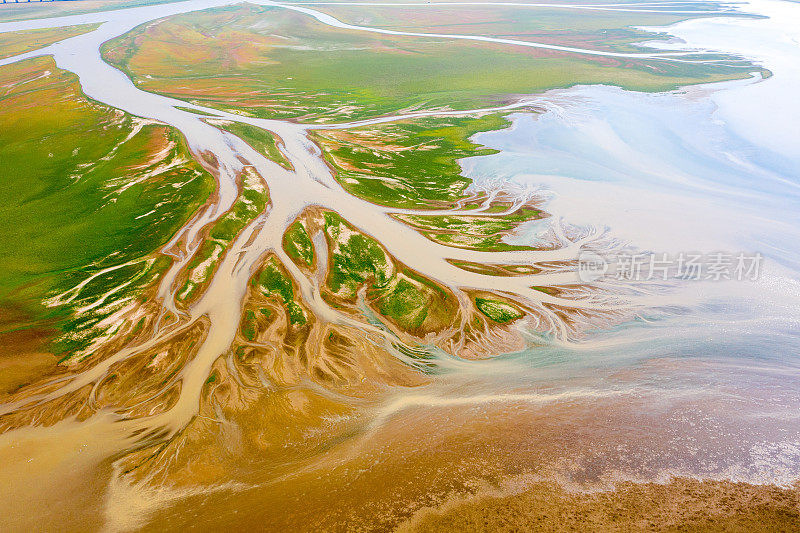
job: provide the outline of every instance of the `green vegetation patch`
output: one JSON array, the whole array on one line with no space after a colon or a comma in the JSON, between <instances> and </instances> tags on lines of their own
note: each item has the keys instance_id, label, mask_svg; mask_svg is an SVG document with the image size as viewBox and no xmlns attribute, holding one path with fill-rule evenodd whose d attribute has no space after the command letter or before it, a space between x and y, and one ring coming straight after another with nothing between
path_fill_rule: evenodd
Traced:
<instances>
[{"instance_id":1,"label":"green vegetation patch","mask_svg":"<svg viewBox=\"0 0 800 533\"><path fill-rule=\"evenodd\" d=\"M88 100L81 93L76 76L56 68L51 58L36 58L0 68L0 82L8 89L0 98L0 207L0 224L6 233L0 244L0 310L15 309L13 320L2 320L2 330L23 329L47 324L58 332L71 331L71 338L61 336L62 344L48 348L63 354L79 349L96 333L89 328L154 281L170 262L166 259L152 261L153 254L163 246L206 200L215 185L211 176L193 160L183 138L175 131L161 125L144 125L135 133L135 118ZM99 275L76 292L47 308L43 301L67 290L105 269L111 269L107 274ZM73 315L78 308L84 308L77 318Z\"/></svg>"},{"instance_id":2,"label":"green vegetation patch","mask_svg":"<svg viewBox=\"0 0 800 533\"><path fill-rule=\"evenodd\" d=\"M176 109L201 116L205 116L212 117L217 115L200 110L184 106L174 106Z\"/></svg>"},{"instance_id":3,"label":"green vegetation patch","mask_svg":"<svg viewBox=\"0 0 800 533\"><path fill-rule=\"evenodd\" d=\"M86 24L84 25L69 26L58 28L53 28L4 33L0 33L0 59L6 58L42 48L62 40L89 32L99 27L99 24Z\"/></svg>"},{"instance_id":4,"label":"green vegetation patch","mask_svg":"<svg viewBox=\"0 0 800 533\"><path fill-rule=\"evenodd\" d=\"M12 4L12 0L7 0L0 10L0 22L35 19L73 15L141 6L173 2L177 0L114 0L76 1L65 1L25 2L21 0Z\"/></svg>"},{"instance_id":5,"label":"green vegetation patch","mask_svg":"<svg viewBox=\"0 0 800 533\"><path fill-rule=\"evenodd\" d=\"M458 160L465 157L491 154L497 152L471 142L470 137L479 132L498 129L508 125L507 120L498 114L479 117L441 118L418 119L412 122L374 126L344 132L331 130L314 133L314 138L323 147L326 159L336 170L337 179L350 193L374 203L396 207L427 209L447 206L463 196L470 180L462 176Z\"/></svg>"},{"instance_id":6,"label":"green vegetation patch","mask_svg":"<svg viewBox=\"0 0 800 533\"><path fill-rule=\"evenodd\" d=\"M325 214L325 223L331 251L331 262L327 282L328 286L337 296L346 300L354 300L360 287L367 285L366 297L371 307L383 316L390 319L405 331L422 335L427 332L441 329L452 323L457 309L455 298L436 284L408 270L399 269L375 240L354 230L335 213L329 212Z\"/></svg>"},{"instance_id":7,"label":"green vegetation patch","mask_svg":"<svg viewBox=\"0 0 800 533\"><path fill-rule=\"evenodd\" d=\"M531 249L527 246L505 244L502 239L519 227L523 223L540 218L543 214L540 210L533 208L522 208L507 215L487 216L476 213L472 215L441 215L437 216L417 215L399 215L397 218L420 230L430 239L441 244L485 251L499 251Z\"/></svg>"},{"instance_id":8,"label":"green vegetation patch","mask_svg":"<svg viewBox=\"0 0 800 533\"><path fill-rule=\"evenodd\" d=\"M724 58L729 64L709 62L670 62L646 59L601 57L516 46L448 39L381 35L326 26L307 15L275 7L232 6L179 15L143 25L103 46L104 58L127 73L140 88L215 108L268 118L323 122L368 118L421 107L476 108L508 101L510 95L530 94L582 84L609 84L633 90L664 91L687 85L747 77L752 69L734 58ZM633 51L632 43L659 37L636 30L632 26L668 24L685 16L643 14L578 13L573 10L550 10L547 21L539 17L545 10L521 9L486 28L474 28L495 35L498 30L518 39L604 50ZM392 22L400 27L415 17L414 10L396 10ZM523 17L530 25L514 23L515 17ZM456 12L449 10L451 26ZM494 7L481 13L501 11Z\"/></svg>"},{"instance_id":9,"label":"green vegetation patch","mask_svg":"<svg viewBox=\"0 0 800 533\"><path fill-rule=\"evenodd\" d=\"M492 320L499 323L506 323L520 318L524 315L518 308L502 301L482 298L475 298L475 303L480 312L481 312Z\"/></svg>"},{"instance_id":10,"label":"green vegetation patch","mask_svg":"<svg viewBox=\"0 0 800 533\"><path fill-rule=\"evenodd\" d=\"M230 242L259 214L263 212L269 199L268 192L259 175L251 171L245 171L243 176L244 182L239 196L229 211L215 223L209 234L210 238L221 241Z\"/></svg>"},{"instance_id":11,"label":"green vegetation patch","mask_svg":"<svg viewBox=\"0 0 800 533\"><path fill-rule=\"evenodd\" d=\"M245 227L257 216L263 212L269 199L268 192L259 175L247 168L242 176L242 188L239 196L229 211L213 224L206 239L187 266L187 278L177 295L178 301L189 302L198 294L200 289L211 276L228 246Z\"/></svg>"},{"instance_id":12,"label":"green vegetation patch","mask_svg":"<svg viewBox=\"0 0 800 533\"><path fill-rule=\"evenodd\" d=\"M296 221L289 227L284 236L283 241L283 246L285 251L292 259L301 261L310 267L314 263L314 247L310 237L307 232L304 225L300 222Z\"/></svg>"},{"instance_id":13,"label":"green vegetation patch","mask_svg":"<svg viewBox=\"0 0 800 533\"><path fill-rule=\"evenodd\" d=\"M358 289L363 283L370 281L374 287L384 287L394 274L394 266L380 245L373 239L355 231L337 214L332 212L326 212L324 216L326 231L330 240L331 262L327 282L333 292L346 299L354 298Z\"/></svg>"},{"instance_id":14,"label":"green vegetation patch","mask_svg":"<svg viewBox=\"0 0 800 533\"><path fill-rule=\"evenodd\" d=\"M458 307L455 297L439 286L427 279L409 270L402 270L384 287L374 288L367 292L373 307L378 309L379 313L389 318L405 331L422 336L427 332L440 330L452 325L455 319Z\"/></svg>"},{"instance_id":15,"label":"green vegetation patch","mask_svg":"<svg viewBox=\"0 0 800 533\"><path fill-rule=\"evenodd\" d=\"M254 311L249 309L245 311L244 316L242 320L241 329L242 335L249 341L253 341L256 337L258 329L258 324L256 319L256 315Z\"/></svg>"},{"instance_id":16,"label":"green vegetation patch","mask_svg":"<svg viewBox=\"0 0 800 533\"><path fill-rule=\"evenodd\" d=\"M420 326L425 317L424 296L421 290L410 281L406 279L399 279L391 291L383 298L379 301L378 308L381 314L406 323L407 327L411 328L415 328Z\"/></svg>"},{"instance_id":17,"label":"green vegetation patch","mask_svg":"<svg viewBox=\"0 0 800 533\"><path fill-rule=\"evenodd\" d=\"M270 132L249 124L227 121L209 120L209 122L235 135L245 141L258 152L287 169L292 169L291 163L279 149L280 138Z\"/></svg>"},{"instance_id":18,"label":"green vegetation patch","mask_svg":"<svg viewBox=\"0 0 800 533\"><path fill-rule=\"evenodd\" d=\"M540 268L529 265L492 265L474 262L453 260L447 260L452 264L457 267L467 271L472 272L490 275L501 276L526 275L535 274L541 271Z\"/></svg>"},{"instance_id":19,"label":"green vegetation patch","mask_svg":"<svg viewBox=\"0 0 800 533\"><path fill-rule=\"evenodd\" d=\"M275 297L283 304L291 325L303 325L307 323L307 319L302 308L294 299L294 291L292 283L285 271L273 257L266 265L257 276L253 277L253 284L265 297Z\"/></svg>"}]
</instances>

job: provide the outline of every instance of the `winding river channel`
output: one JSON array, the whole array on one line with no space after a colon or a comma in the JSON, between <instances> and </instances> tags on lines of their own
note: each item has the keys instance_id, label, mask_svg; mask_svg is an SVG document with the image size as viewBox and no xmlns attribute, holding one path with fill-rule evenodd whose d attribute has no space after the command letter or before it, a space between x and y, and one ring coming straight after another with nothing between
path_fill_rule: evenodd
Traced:
<instances>
[{"instance_id":1,"label":"winding river channel","mask_svg":"<svg viewBox=\"0 0 800 533\"><path fill-rule=\"evenodd\" d=\"M353 322L326 305L312 285L284 254L280 241L288 225L310 204L348 213L348 221L366 233L376 235L392 255L411 268L453 288L491 289L524 296L531 301L559 303L560 299L529 289L533 285L544 286L579 282L571 271L502 278L462 271L446 259L499 264L527 264L574 259L585 240L564 243L562 248L552 251L487 253L439 246L388 215L390 210L352 197L339 186L321 156L320 150L306 136L309 127L280 121L246 118L142 91L135 86L128 77L102 60L99 46L145 22L168 15L232 4L221 0L185 2L104 13L0 24L0 32L102 22L97 30L36 51L0 61L0 65L43 55L52 55L59 67L77 74L84 92L91 98L134 115L167 123L183 133L195 154L212 153L218 162L219 201L196 217L174 237L173 244L183 240L192 243L200 230L229 210L238 195L237 176L250 165L266 180L272 205L238 236L202 298L191 309L191 318L178 326L184 330L201 317L208 317L212 327L200 352L183 371L181 400L170 413L168 425L173 433L181 430L197 412L201 389L214 361L230 347L239 324L240 309L252 270L267 252L274 252L288 266L315 315L333 323ZM253 150L247 143L206 123L202 116L179 108L185 106L209 115L247 123L276 133L284 142L284 153L294 168L288 171ZM280 6L313 16L322 23L342 28L412 36L430 36L498 42L504 44L561 49L579 53L674 60L673 54L618 54L477 36L427 34L387 31L349 25L311 9L268 2L255 2L267 6ZM158 334L147 344L120 351L56 392L25 399L24 403L49 400L97 381L115 363L162 340ZM193 256L187 251L170 253L179 257L162 282L159 295L164 301L165 310L180 314L174 306L175 278ZM347 128L435 114L418 113L323 127ZM580 304L588 309L605 307L608 303L587 301ZM528 101L503 108L482 110L487 112L531 105ZM557 318L552 319L553 329L564 329ZM4 405L4 412L16 409L21 404Z\"/></svg>"},{"instance_id":2,"label":"winding river channel","mask_svg":"<svg viewBox=\"0 0 800 533\"><path fill-rule=\"evenodd\" d=\"M144 23L172 15L233 4L235 0L192 0L99 13L0 24L0 32L100 23L95 30L22 55L0 60L0 65L50 54L60 68L76 73L86 96L129 114L171 125L183 134L195 155L214 154L218 185L216 199L193 218L163 250L176 259L158 287L164 311L179 318L163 322L150 341L124 349L51 391L0 406L3 413L56 398L101 380L113 365L207 319L210 327L197 355L182 368L180 398L168 411L150 418L121 421L103 413L83 424L68 422L49 428L26 428L0 436L16 497L38 499L50 483L62 486L92 482L76 480L82 464L96 465L129 446L142 431L176 435L198 414L202 390L215 362L234 342L250 277L269 252L275 254L288 270L313 314L330 323L350 326L387 343L392 341L386 330L356 321L325 303L317 280L305 276L284 253L281 240L288 226L310 205L345 213L352 226L377 238L395 259L460 294L470 289L502 292L536 305L565 304L590 312L603 309L646 310L641 319L594 335L586 342L572 343L562 319L552 315L547 325L556 340L546 348L467 364L444 360L453 372L428 386L398 394L377 408L368 437L382 443L398 426L455 435L470 409L485 409L501 428L513 425L497 406L520 403L523 414L545 405L568 405L567 414L584 423L584 429L562 429L578 443L571 449L547 451L556 459L623 451L601 466L621 479L661 479L671 474L787 485L800 477L799 304L800 153L791 129L800 116L792 87L798 58L797 29L780 17L798 16L799 6L771 0L758 0L740 9L772 17L691 20L666 29L685 40L633 53L618 53L482 36L406 32L346 24L309 6L252 0L254 4L290 9L337 28L391 35L477 41L590 55L680 62L710 52L747 54L750 42L760 42L757 60L775 76L650 95L601 86L557 90L500 108L452 112L421 112L343 124L307 125L241 116L142 91L125 75L102 60L100 45ZM308 133L315 128L343 129L426 116L508 112L514 124L508 129L476 135L475 140L500 152L462 161L463 174L488 189L499 174L520 193L520 204L534 194L548 194L559 246L543 251L490 253L440 246L391 216L416 211L381 207L351 196L339 185ZM601 238L605 229L642 249L675 253L691 249L760 252L767 257L764 275L757 283L686 283L666 295L617 300L597 296L567 301L529 287L579 284L574 273L554 269L524 276L494 277L453 267L452 260L491 264L546 264L574 260L581 246ZM237 179L246 168L254 169L269 188L270 205L234 239L203 295L184 313L175 306L176 279L191 260L203 229L229 211L240 192ZM111 530L140 525L142 516L191 493L138 494L142 505L119 483L102 502ZM220 130L186 108L222 119L250 124L280 136L291 171L266 158L235 135ZM658 3L558 6L571 9L660 11ZM572 241L558 228L561 220L590 229ZM776 105L759 119L752 103L766 95ZM731 27L752 29L731 45ZM32 467L23 464L22 445L36 461ZM535 238L545 230L533 225L525 238ZM241 489L232 485L215 489L222 493ZM773 34L774 48L759 40Z\"/></svg>"}]
</instances>

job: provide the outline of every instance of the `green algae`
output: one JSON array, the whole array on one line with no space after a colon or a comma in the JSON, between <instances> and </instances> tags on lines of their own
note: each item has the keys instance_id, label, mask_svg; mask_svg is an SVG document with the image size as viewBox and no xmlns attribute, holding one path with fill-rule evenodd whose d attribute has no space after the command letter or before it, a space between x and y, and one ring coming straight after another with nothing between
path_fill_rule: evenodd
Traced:
<instances>
[{"instance_id":1,"label":"green algae","mask_svg":"<svg viewBox=\"0 0 800 533\"><path fill-rule=\"evenodd\" d=\"M276 260L272 259L264 267L257 276L253 278L253 284L260 292L263 296L276 298L284 305L290 324L295 325L303 325L307 323L307 319L305 313L300 305L295 301L293 285L283 268Z\"/></svg>"},{"instance_id":2,"label":"green algae","mask_svg":"<svg viewBox=\"0 0 800 533\"><path fill-rule=\"evenodd\" d=\"M327 131L312 134L314 139L324 148L326 160L335 168L337 179L348 192L373 203L396 207L430 209L451 203L462 197L471 180L462 176L458 160L469 156L488 155L497 152L469 141L470 137L479 132L498 129L508 125L508 121L497 113L480 117L438 118L421 119L406 123L373 126L354 130L346 136ZM387 144L383 148L372 145L381 140Z\"/></svg>"},{"instance_id":3,"label":"green algae","mask_svg":"<svg viewBox=\"0 0 800 533\"><path fill-rule=\"evenodd\" d=\"M308 16L273 7L238 6L213 9L170 17L159 23L143 25L103 46L104 58L129 74L139 87L211 107L267 118L321 121L368 118L418 107L466 109L502 103L511 95L530 94L582 84L607 84L640 91L664 91L687 85L748 77L743 61L724 57L730 65L708 62L674 63L644 59L599 57L485 43L401 36L379 36L324 26ZM593 17L575 16L586 24L557 27L557 20L574 20L562 12L555 20L540 26L530 40L565 42L602 50L634 51L636 42L659 37L630 27L686 18L672 15L659 17L643 14L603 17L601 24L589 24ZM518 27L506 20L506 32L519 33ZM527 11L527 19L536 21L538 12Z\"/></svg>"},{"instance_id":4,"label":"green algae","mask_svg":"<svg viewBox=\"0 0 800 533\"><path fill-rule=\"evenodd\" d=\"M249 144L253 148L273 161L288 169L293 168L290 162L279 149L280 138L270 132L249 124L234 122L213 120L209 122L237 136Z\"/></svg>"},{"instance_id":5,"label":"green algae","mask_svg":"<svg viewBox=\"0 0 800 533\"><path fill-rule=\"evenodd\" d=\"M294 260L303 262L308 266L313 265L314 259L314 246L305 228L301 222L297 221L289 227L284 235L283 242L283 247L287 254Z\"/></svg>"},{"instance_id":6,"label":"green algae","mask_svg":"<svg viewBox=\"0 0 800 533\"><path fill-rule=\"evenodd\" d=\"M207 280L211 277L223 255L237 235L257 216L263 212L269 199L268 191L257 174L246 171L243 175L243 185L239 196L229 211L213 224L209 231L208 236L187 266L187 273L186 280L177 294L178 301L189 302L197 296Z\"/></svg>"},{"instance_id":7,"label":"green algae","mask_svg":"<svg viewBox=\"0 0 800 533\"><path fill-rule=\"evenodd\" d=\"M507 323L520 318L525 315L517 308L509 304L498 300L479 298L475 298L475 304L479 311L494 321L500 323Z\"/></svg>"},{"instance_id":8,"label":"green algae","mask_svg":"<svg viewBox=\"0 0 800 533\"><path fill-rule=\"evenodd\" d=\"M82 95L75 76L56 68L51 58L38 58L0 68L0 80L10 88L0 99L0 160L3 164L0 186L0 222L6 233L0 244L0 267L5 274L0 282L0 308L18 310L26 318L14 321L14 328L29 328L47 324L61 342L48 348L64 356L82 347L99 332L92 327L155 281L169 264L169 259L147 260L164 245L208 197L213 188L213 178L192 160L184 139L172 129L155 125L143 125L137 130L133 117L88 100ZM115 269L88 282L69 302L49 307L43 301L67 290L107 267ZM91 307L75 317L75 309ZM155 160L153 156L166 148L166 153ZM3 322L3 330L13 327ZM90 307L104 296L101 304Z\"/></svg>"}]
</instances>

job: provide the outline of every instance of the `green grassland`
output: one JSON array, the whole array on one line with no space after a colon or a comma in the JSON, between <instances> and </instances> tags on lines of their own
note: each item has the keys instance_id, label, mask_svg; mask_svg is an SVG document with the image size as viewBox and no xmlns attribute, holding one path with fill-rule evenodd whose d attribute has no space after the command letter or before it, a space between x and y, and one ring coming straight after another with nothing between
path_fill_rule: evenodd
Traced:
<instances>
[{"instance_id":1,"label":"green grassland","mask_svg":"<svg viewBox=\"0 0 800 533\"><path fill-rule=\"evenodd\" d=\"M135 135L132 117L85 99L74 75L56 68L51 58L39 58L0 68L0 85L5 89L0 101L0 173L0 224L6 233L0 243L0 312L6 320L1 320L4 335L29 328L48 327L53 339L68 330L72 334L63 344L49 348L65 355L84 341L79 334L112 309L104 305L78 319L70 318L74 309L92 302L114 286L131 282L105 304L134 294L153 282L169 261L150 259L206 199L213 188L213 178L192 160L182 137L166 127L146 124ZM128 264L88 283L69 305L47 308L42 300L70 288L101 269ZM165 159L152 158L166 147L170 147Z\"/></svg>"},{"instance_id":2,"label":"green grassland","mask_svg":"<svg viewBox=\"0 0 800 533\"><path fill-rule=\"evenodd\" d=\"M475 304L479 311L494 321L500 323L507 323L522 317L523 313L519 309L512 305L499 300L480 298L475 298Z\"/></svg>"},{"instance_id":3,"label":"green grassland","mask_svg":"<svg viewBox=\"0 0 800 533\"><path fill-rule=\"evenodd\" d=\"M245 141L253 148L270 159L278 163L285 168L291 169L291 164L281 152L278 147L280 141L277 136L265 130L248 124L236 122L208 119L209 123L233 134Z\"/></svg>"},{"instance_id":4,"label":"green grassland","mask_svg":"<svg viewBox=\"0 0 800 533\"><path fill-rule=\"evenodd\" d=\"M268 192L259 175L248 169L242 175L242 185L240 194L229 211L213 224L209 231L208 236L187 266L187 272L185 280L177 295L177 300L182 303L188 304L197 296L210 278L227 248L240 232L259 214L264 211L265 207L269 200Z\"/></svg>"},{"instance_id":5,"label":"green grassland","mask_svg":"<svg viewBox=\"0 0 800 533\"><path fill-rule=\"evenodd\" d=\"M464 157L496 153L472 142L468 139L477 132L497 129L509 124L504 117L495 114L480 117L438 118L419 119L409 122L366 127L345 132L331 130L314 132L313 137L323 148L326 158L336 171L337 178L350 193L377 204L411 208L430 209L447 206L462 196L470 180L462 176L458 160Z\"/></svg>"},{"instance_id":6,"label":"green grassland","mask_svg":"<svg viewBox=\"0 0 800 533\"><path fill-rule=\"evenodd\" d=\"M295 261L300 261L308 266L312 266L314 261L314 248L310 237L307 231L301 222L297 221L290 226L286 232L283 239L283 247L287 254Z\"/></svg>"},{"instance_id":7,"label":"green grassland","mask_svg":"<svg viewBox=\"0 0 800 533\"><path fill-rule=\"evenodd\" d=\"M331 252L327 286L337 300L354 303L361 288L366 287L366 301L373 309L405 331L419 336L448 327L455 318L458 306L454 296L431 281L395 263L375 239L357 232L336 213L328 212L324 214L326 234Z\"/></svg>"},{"instance_id":8,"label":"green grassland","mask_svg":"<svg viewBox=\"0 0 800 533\"><path fill-rule=\"evenodd\" d=\"M0 59L17 55L41 48L70 37L76 36L93 30L99 26L96 24L85 24L87 25L69 26L61 28L55 28L4 33L0 33Z\"/></svg>"},{"instance_id":9,"label":"green grassland","mask_svg":"<svg viewBox=\"0 0 800 533\"><path fill-rule=\"evenodd\" d=\"M8 3L0 5L0 22L34 19L72 15L149 5L174 2L179 0L83 0L77 1L28 2Z\"/></svg>"},{"instance_id":10,"label":"green grassland","mask_svg":"<svg viewBox=\"0 0 800 533\"><path fill-rule=\"evenodd\" d=\"M666 26L691 18L710 16L701 14L632 12L570 9L540 6L532 8L512 5L501 7L496 5L450 6L351 6L344 3L338 5L319 5L314 8L350 24L404 31L428 33L481 35L610 51L641 52L642 48L633 44L654 39L654 34L636 28L643 26ZM675 11L698 11L718 9L716 4L675 6ZM667 6L658 9L666 11L671 9Z\"/></svg>"},{"instance_id":11,"label":"green grassland","mask_svg":"<svg viewBox=\"0 0 800 533\"><path fill-rule=\"evenodd\" d=\"M747 69L711 65L594 57L511 46L440 39L377 35L326 26L305 15L277 8L242 5L215 9L170 17L161 22L145 25L103 45L104 58L126 72L141 88L213 107L265 117L319 122L370 117L415 107L450 107L460 109L506 102L511 95L537 93L552 88L584 84L610 84L641 91L661 91L692 83L717 81L747 76ZM548 23L538 22L537 31L549 34L539 40L558 42L571 39L587 46L626 48L645 35L626 28L625 24L657 22L650 16L598 17L606 23L567 30L548 29ZM659 22L677 20L671 14ZM537 19L528 9L529 20Z\"/></svg>"},{"instance_id":12,"label":"green grassland","mask_svg":"<svg viewBox=\"0 0 800 533\"><path fill-rule=\"evenodd\" d=\"M283 267L273 258L264 267L253 279L253 284L263 296L276 298L284 307L291 325L303 325L307 323L307 318L301 306L295 301L293 285ZM247 333L245 330L245 335L247 338Z\"/></svg>"}]
</instances>

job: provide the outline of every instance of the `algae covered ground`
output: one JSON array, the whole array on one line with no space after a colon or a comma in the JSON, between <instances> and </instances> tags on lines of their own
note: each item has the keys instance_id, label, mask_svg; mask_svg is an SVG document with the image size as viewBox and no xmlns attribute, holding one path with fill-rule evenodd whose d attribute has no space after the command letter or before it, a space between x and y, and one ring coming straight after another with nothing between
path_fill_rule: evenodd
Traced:
<instances>
[{"instance_id":1,"label":"algae covered ground","mask_svg":"<svg viewBox=\"0 0 800 533\"><path fill-rule=\"evenodd\" d=\"M306 15L276 7L232 6L172 17L140 27L103 45L104 58L130 75L138 87L209 106L264 117L310 121L324 121L365 118L417 107L466 109L505 102L515 95L537 93L553 88L596 83L611 84L635 90L652 91L669 90L685 84L733 79L745 75L741 64L729 61L677 63L629 58L593 57L546 50L432 38L378 35L326 26ZM668 24L682 17L668 14L650 15L577 16L578 25L560 9L540 19L539 11L486 8L482 12L506 14L484 29L492 35L510 35L523 39L621 51L633 50L631 44L654 36L630 28L630 24ZM388 7L365 9L376 16L351 16L356 21L392 18L397 26L404 25L407 12ZM411 17L410 30L441 33L441 19L424 12L424 19ZM350 8L326 6L331 13L349 12ZM520 27L536 30L535 34L516 35Z\"/></svg>"},{"instance_id":2,"label":"algae covered ground","mask_svg":"<svg viewBox=\"0 0 800 533\"><path fill-rule=\"evenodd\" d=\"M168 3L175 0L91 0L69 1L54 0L42 2L6 2L0 11L0 22L26 20L84 14L88 13L164 3Z\"/></svg>"},{"instance_id":3,"label":"algae covered ground","mask_svg":"<svg viewBox=\"0 0 800 533\"><path fill-rule=\"evenodd\" d=\"M321 123L366 118L413 109L459 109L508 103L523 95L583 83L610 83L635 90L658 91L685 84L728 79L744 75L737 61L672 63L668 61L595 57L545 50L434 38L378 35L326 26L306 15L277 7L234 5L178 15L148 23L102 45L103 58L125 71L139 88L238 114ZM124 264L88 284L69 303L74 308L134 277L125 290L108 299L109 305L131 290L151 284L169 261L150 257L191 215L213 190L210 177L188 152L179 134L87 101L71 76L40 59L2 69L5 80L3 158L9 178L4 185L9 207L2 215L15 222L3 256L9 274L3 281L3 298L36 325L45 317L69 315L66 307L45 308L41 302L90 273ZM351 194L380 206L425 210L448 209L461 202L466 210L479 208L487 194L469 194L471 181L461 175L460 159L493 153L469 140L475 133L509 126L502 113L458 117L434 117L337 130L315 130L311 135L342 186ZM443 34L470 33L621 52L642 51L636 44L653 36L634 26L673 23L689 15L674 13L567 13L562 9L468 7L455 22L448 7L346 6L322 6L322 10L348 23ZM332 254L327 283L333 293L350 300L365 281L372 279L373 310L413 331L426 322L424 310L435 300L411 273L389 273L391 261L375 240L356 235ZM496 200L473 215L396 215L400 220L440 245L483 251L523 250L529 247L505 243L506 238L526 223L548 216L533 206L518 207ZM235 236L269 204L268 193L254 173L245 173L239 200L212 226L179 280L177 303L188 307L205 288ZM205 121L241 138L265 156L292 170L278 135L248 124L208 117ZM13 55L94 29L89 25L0 35L3 55ZM66 355L99 332L89 329L109 306L99 305L78 322L48 321L49 326L71 328L58 350ZM285 253L307 269L315 264L314 245L300 220L284 236ZM480 300L475 309L500 323L514 314ZM506 275L513 271L454 261L464 270ZM291 291L270 289L288 305L294 301ZM22 253L11 248L18 239L30 243ZM34 113L29 102L49 102ZM299 322L299 309L289 310L293 322ZM62 98L48 100L57 90ZM44 218L33 212L53 212ZM147 158L161 149L157 160Z\"/></svg>"},{"instance_id":4,"label":"algae covered ground","mask_svg":"<svg viewBox=\"0 0 800 533\"><path fill-rule=\"evenodd\" d=\"M0 221L6 233L0 245L0 302L3 344L8 355L20 356L27 351L53 351L65 357L99 332L88 329L122 301L135 296L153 282L169 261L155 254L205 201L213 189L212 177L190 156L181 134L156 124L150 124L84 98L74 75L58 69L48 57L3 67L0 71L0 158L3 178L0 184ZM63 304L50 306L45 302L94 274L109 268L115 268L63 298ZM131 284L103 299L104 293L126 282ZM62 340L56 347L48 344L55 339ZM35 336L32 331L46 332Z\"/></svg>"},{"instance_id":5,"label":"algae covered ground","mask_svg":"<svg viewBox=\"0 0 800 533\"><path fill-rule=\"evenodd\" d=\"M64 39L78 35L96 29L98 25L92 24L72 26L59 28L35 30L31 30L0 34L0 59L13 56L44 47Z\"/></svg>"},{"instance_id":6,"label":"algae covered ground","mask_svg":"<svg viewBox=\"0 0 800 533\"><path fill-rule=\"evenodd\" d=\"M611 255L635 249L602 220L630 173L639 193L658 180L670 185L669 206L681 210L697 187L699 170L751 162L735 141L701 158L709 123L684 136L668 111L625 120L641 106L693 100L689 121L713 115L704 90L672 90L713 81L751 88L767 70L732 54L667 50L669 35L644 28L731 15L733 4L606 2L601 6L572 4L294 3L264 5L220 0L88 0L8 9L0 22L92 12L92 16L23 26L27 30L0 33L0 59L52 46L45 55L0 65L0 359L0 460L12 473L0 488L0 510L16 530L55 529L90 531L217 529L368 531L515 529L546 524L672 527L670 506L644 506L668 492L705 517L683 522L711 527L716 505L744 512L765 495L777 500L732 527L783 513L790 524L798 517L789 490L764 491L724 484L717 493L705 483L649 484L675 472L718 476L762 464L780 430L780 416L764 417L763 399L732 380L731 364L674 350L700 343L683 336L653 340L680 319L702 321L720 308L693 300L678 309L671 292L683 280L646 284L578 276L582 251ZM634 103L611 120L585 86ZM785 367L768 368L762 360L768 393ZM636 201L619 216L650 216ZM561 181L587 194L559 196ZM550 498L541 514L521 508ZM727 507L737 491L755 499ZM608 497L615 482L629 491Z\"/></svg>"},{"instance_id":7,"label":"algae covered ground","mask_svg":"<svg viewBox=\"0 0 800 533\"><path fill-rule=\"evenodd\" d=\"M447 6L319 6L322 11L354 25L442 34L438 37L383 35L325 25L309 15L280 7L243 4L201 10L154 20L101 45L102 58L126 73L138 88L232 113L228 119L213 118L211 112L176 106L250 144L258 152L290 172L295 170L278 133L232 119L240 115L323 124L418 110L438 111L502 105L554 88L601 82L639 91L661 91L687 84L745 77L744 63L735 58L703 55L682 62L634 57L606 57L446 38L451 34L484 35L621 53L640 53L642 41L659 37L637 27L669 24L702 14L670 12L571 12L557 8L473 6L463 8L456 20ZM152 286L172 260L156 253L213 193L213 179L201 164L177 131L124 114L84 98L74 76L57 68L50 59L40 58L1 68L0 154L4 165L2 220L8 229L0 255L6 274L0 284L0 298L8 317L4 332L34 344L24 349L52 351L66 358L111 329L102 319ZM509 127L504 112L418 118L344 128L309 130L309 135L345 192L383 208L417 210L392 216L438 245L483 253L532 250L507 240L525 225L549 216L533 203L477 189L461 172L461 159L494 153L471 140L476 133ZM441 331L458 316L451 293L395 260L376 238L348 225L346 214L302 215L282 235L283 250L302 272L325 271L323 296L334 306L352 308L363 298L372 311L404 332L424 335ZM207 227L176 283L175 298L180 309L188 309L207 288L240 232L271 207L269 192L255 170L241 173L239 196L230 209ZM298 328L312 321L290 273L273 257L253 279L253 292L283 307L290 325ZM15 55L94 30L95 24L0 34L0 57ZM518 319L525 311L483 293L471 298L471 309L500 325ZM449 262L466 272L508 277L538 271L527 264L497 266L454 260ZM89 1L78 8L33 7L4 12L5 19L97 10ZM312 232L324 232L328 264L319 265ZM106 3L106 9L137 5L137 1ZM251 327L257 315L250 309L242 316ZM33 328L47 328L46 335L26 335ZM710 6L699 4L685 9L694 13ZM460 213L425 213L457 209Z\"/></svg>"},{"instance_id":8,"label":"algae covered ground","mask_svg":"<svg viewBox=\"0 0 800 533\"><path fill-rule=\"evenodd\" d=\"M490 115L482 117L418 119L410 122L366 127L344 131L323 130L315 134L315 138L323 148L328 161L337 171L337 178L349 192L374 203L391 206L430 209L449 205L464 196L470 180L461 175L458 159L469 156L487 155L494 152L469 141L470 137L477 132L500 128L508 124L500 115Z\"/></svg>"}]
</instances>

